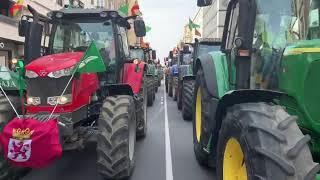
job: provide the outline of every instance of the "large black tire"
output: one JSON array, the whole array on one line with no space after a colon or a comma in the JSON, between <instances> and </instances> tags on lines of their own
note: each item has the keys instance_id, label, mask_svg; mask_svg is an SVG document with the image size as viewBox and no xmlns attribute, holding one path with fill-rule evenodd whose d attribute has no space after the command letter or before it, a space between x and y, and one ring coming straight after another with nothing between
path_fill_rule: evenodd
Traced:
<instances>
[{"instance_id":1,"label":"large black tire","mask_svg":"<svg viewBox=\"0 0 320 180\"><path fill-rule=\"evenodd\" d=\"M182 109L182 113L183 119L188 121L192 120L193 114L193 106L191 106L195 103L193 103L194 97L194 89L195 81L193 80L185 80L183 81L182 90L182 103L181 101Z\"/></svg>"},{"instance_id":2,"label":"large black tire","mask_svg":"<svg viewBox=\"0 0 320 180\"><path fill-rule=\"evenodd\" d=\"M182 82L179 82L178 84L178 88L176 89L178 89L177 104L178 110L181 110L182 108Z\"/></svg>"},{"instance_id":3,"label":"large black tire","mask_svg":"<svg viewBox=\"0 0 320 180\"><path fill-rule=\"evenodd\" d=\"M168 76L166 74L165 79L165 86L166 92L167 94L169 89L168 84Z\"/></svg>"},{"instance_id":4,"label":"large black tire","mask_svg":"<svg viewBox=\"0 0 320 180\"><path fill-rule=\"evenodd\" d=\"M169 79L168 86L168 96L171 97L173 96L173 84L172 79L173 78Z\"/></svg>"},{"instance_id":5,"label":"large black tire","mask_svg":"<svg viewBox=\"0 0 320 180\"><path fill-rule=\"evenodd\" d=\"M232 166L226 165L226 175L236 177L239 173L238 169L243 166L243 171L248 180L254 180L258 179L269 180L314 180L317 172L320 170L319 164L313 162L311 153L308 146L308 142L310 139L310 135L303 135L296 122L296 117L290 115L280 106L263 103L248 103L235 105L227 110L227 114L223 120L219 135L217 155L217 174L218 180L226 180L223 174L224 160ZM236 168L232 168L233 164L238 164L231 158L241 151L240 155L239 166ZM240 149L240 151L233 151L236 149ZM233 175L232 171L236 172Z\"/></svg>"},{"instance_id":6,"label":"large black tire","mask_svg":"<svg viewBox=\"0 0 320 180\"><path fill-rule=\"evenodd\" d=\"M0 180L17 180L26 174L30 169L24 168L17 168L13 167L8 163L4 157L3 153L0 150ZM16 115L15 113L5 96L1 95L0 100L0 131L2 132L3 129L6 124L13 119ZM12 103L19 113L21 112L21 99L17 96L8 96Z\"/></svg>"},{"instance_id":7,"label":"large black tire","mask_svg":"<svg viewBox=\"0 0 320 180\"><path fill-rule=\"evenodd\" d=\"M138 100L136 100L137 116L137 136L138 138L142 138L146 136L147 130L147 87L146 83L143 83L143 84L140 91ZM146 80L146 78L143 79Z\"/></svg>"},{"instance_id":8,"label":"large black tire","mask_svg":"<svg viewBox=\"0 0 320 180\"><path fill-rule=\"evenodd\" d=\"M153 99L154 94L154 90L153 81L152 77L148 77L146 78L147 88L147 106L152 106L154 101L154 97Z\"/></svg>"},{"instance_id":9,"label":"large black tire","mask_svg":"<svg viewBox=\"0 0 320 180\"><path fill-rule=\"evenodd\" d=\"M178 95L178 84L177 77L173 77L173 100L176 101L177 101Z\"/></svg>"},{"instance_id":10,"label":"large black tire","mask_svg":"<svg viewBox=\"0 0 320 180\"><path fill-rule=\"evenodd\" d=\"M158 79L157 76L154 80L155 93L159 92L158 91L158 86L159 88L158 83Z\"/></svg>"},{"instance_id":11,"label":"large black tire","mask_svg":"<svg viewBox=\"0 0 320 180\"><path fill-rule=\"evenodd\" d=\"M97 169L104 179L119 179L126 178L130 177L134 169L135 155L136 131L136 116L134 100L131 96L123 95L117 96L107 97L104 102L101 111L99 118L98 123L99 132L97 136Z\"/></svg>"},{"instance_id":12,"label":"large black tire","mask_svg":"<svg viewBox=\"0 0 320 180\"><path fill-rule=\"evenodd\" d=\"M209 165L213 167L215 166L215 161L214 157L210 158L209 159L209 154L205 150L207 147L209 139L211 134L209 122L214 120L214 114L210 113L213 110L210 110L210 101L211 97L207 89L207 86L204 78L204 74L202 69L199 69L197 73L196 78L194 93L193 107L193 134L194 150L196 158L199 164L203 166L209 166ZM196 124L196 117L197 117L196 113L198 110L201 114L199 118L201 118L200 136L198 141L197 135ZM197 98L199 98L201 104L197 105ZM213 151L212 155L214 156L215 154ZM199 97L197 97L197 96L199 92ZM202 105L201 106L201 108L197 106Z\"/></svg>"}]
</instances>

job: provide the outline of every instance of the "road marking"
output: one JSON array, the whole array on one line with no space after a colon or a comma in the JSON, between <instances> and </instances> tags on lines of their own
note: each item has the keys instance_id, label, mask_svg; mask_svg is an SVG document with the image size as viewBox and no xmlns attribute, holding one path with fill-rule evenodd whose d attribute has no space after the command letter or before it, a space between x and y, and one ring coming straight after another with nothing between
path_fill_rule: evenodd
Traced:
<instances>
[{"instance_id":1,"label":"road marking","mask_svg":"<svg viewBox=\"0 0 320 180\"><path fill-rule=\"evenodd\" d=\"M165 98L161 97L161 102L162 106L164 103L164 99Z\"/></svg>"},{"instance_id":2,"label":"road marking","mask_svg":"<svg viewBox=\"0 0 320 180\"><path fill-rule=\"evenodd\" d=\"M172 163L171 149L170 138L169 125L168 118L167 103L166 92L164 87L164 96L165 120L165 145L166 149L165 153L166 159L166 180L173 180Z\"/></svg>"}]
</instances>

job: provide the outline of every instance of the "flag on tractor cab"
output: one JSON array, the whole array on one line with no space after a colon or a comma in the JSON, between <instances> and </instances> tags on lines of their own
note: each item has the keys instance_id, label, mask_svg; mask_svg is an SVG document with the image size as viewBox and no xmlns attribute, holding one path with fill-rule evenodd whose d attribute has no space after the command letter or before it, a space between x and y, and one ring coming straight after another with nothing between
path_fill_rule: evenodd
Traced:
<instances>
[{"instance_id":1,"label":"flag on tractor cab","mask_svg":"<svg viewBox=\"0 0 320 180\"><path fill-rule=\"evenodd\" d=\"M106 67L99 51L95 43L93 41L78 64L76 70L76 72L81 73L91 73L102 72L106 71Z\"/></svg>"},{"instance_id":2,"label":"flag on tractor cab","mask_svg":"<svg viewBox=\"0 0 320 180\"><path fill-rule=\"evenodd\" d=\"M193 29L200 28L200 25L196 24L189 18L189 24L188 24L190 31Z\"/></svg>"},{"instance_id":3,"label":"flag on tractor cab","mask_svg":"<svg viewBox=\"0 0 320 180\"><path fill-rule=\"evenodd\" d=\"M60 139L58 125L56 119L51 119L47 121L43 122L32 118L21 118L21 119L17 117L9 122L4 128L0 135L0 141L5 158L13 165L17 167L38 168L43 168L53 163L53 161L62 156L62 147L60 143Z\"/></svg>"},{"instance_id":4,"label":"flag on tractor cab","mask_svg":"<svg viewBox=\"0 0 320 180\"><path fill-rule=\"evenodd\" d=\"M9 11L11 16L14 17L18 15L20 12L21 14L21 12L23 8L24 0L18 0L17 2L10 7Z\"/></svg>"},{"instance_id":5,"label":"flag on tractor cab","mask_svg":"<svg viewBox=\"0 0 320 180\"><path fill-rule=\"evenodd\" d=\"M201 37L202 36L200 32L196 29L195 30L195 35Z\"/></svg>"},{"instance_id":6,"label":"flag on tractor cab","mask_svg":"<svg viewBox=\"0 0 320 180\"><path fill-rule=\"evenodd\" d=\"M124 4L121 6L120 7L118 10L119 13L124 16L128 16L129 12L129 4L125 3L127 4Z\"/></svg>"},{"instance_id":7,"label":"flag on tractor cab","mask_svg":"<svg viewBox=\"0 0 320 180\"><path fill-rule=\"evenodd\" d=\"M152 31L150 30L153 29L149 26L146 26L146 32Z\"/></svg>"}]
</instances>

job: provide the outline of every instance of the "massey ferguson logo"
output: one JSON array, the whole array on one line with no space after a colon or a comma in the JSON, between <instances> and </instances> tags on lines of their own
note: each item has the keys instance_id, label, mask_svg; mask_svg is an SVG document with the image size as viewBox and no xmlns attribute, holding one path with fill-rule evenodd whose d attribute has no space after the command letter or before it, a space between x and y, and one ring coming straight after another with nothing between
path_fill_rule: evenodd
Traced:
<instances>
[{"instance_id":1,"label":"massey ferguson logo","mask_svg":"<svg viewBox=\"0 0 320 180\"><path fill-rule=\"evenodd\" d=\"M10 138L8 146L8 158L16 162L25 162L29 160L31 156L31 145L32 141L30 138L34 131L30 131L30 129L28 128L24 130L21 130L20 128L18 129L13 129L12 136L12 138Z\"/></svg>"},{"instance_id":2,"label":"massey ferguson logo","mask_svg":"<svg viewBox=\"0 0 320 180\"><path fill-rule=\"evenodd\" d=\"M45 70L42 70L39 72L39 76L43 77L47 75L47 72Z\"/></svg>"}]
</instances>

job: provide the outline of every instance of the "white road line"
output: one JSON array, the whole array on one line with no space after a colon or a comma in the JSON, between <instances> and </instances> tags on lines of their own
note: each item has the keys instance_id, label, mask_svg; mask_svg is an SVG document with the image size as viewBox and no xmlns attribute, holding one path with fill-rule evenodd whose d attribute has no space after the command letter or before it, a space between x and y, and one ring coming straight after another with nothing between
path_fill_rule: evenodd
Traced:
<instances>
[{"instance_id":1,"label":"white road line","mask_svg":"<svg viewBox=\"0 0 320 180\"><path fill-rule=\"evenodd\" d=\"M166 92L164 87L164 99L165 117L165 146L166 150L165 154L166 160L166 180L173 180L172 162L170 139L169 125L168 118L167 103Z\"/></svg>"}]
</instances>

